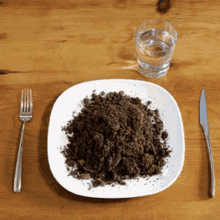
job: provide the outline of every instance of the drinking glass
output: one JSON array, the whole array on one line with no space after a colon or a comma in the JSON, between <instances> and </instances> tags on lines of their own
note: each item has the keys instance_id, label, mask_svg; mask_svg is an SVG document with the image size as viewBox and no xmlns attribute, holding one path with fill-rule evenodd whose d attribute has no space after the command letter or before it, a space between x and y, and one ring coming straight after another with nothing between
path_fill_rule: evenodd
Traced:
<instances>
[{"instance_id":1,"label":"drinking glass","mask_svg":"<svg viewBox=\"0 0 220 220\"><path fill-rule=\"evenodd\" d=\"M165 21L161 20L151 20L142 23L137 29L135 35L136 42L137 60L139 72L146 77L157 78L164 76L167 72L170 66L171 61L173 56L174 49L177 41L177 33L173 26L169 23Z\"/></svg>"}]
</instances>

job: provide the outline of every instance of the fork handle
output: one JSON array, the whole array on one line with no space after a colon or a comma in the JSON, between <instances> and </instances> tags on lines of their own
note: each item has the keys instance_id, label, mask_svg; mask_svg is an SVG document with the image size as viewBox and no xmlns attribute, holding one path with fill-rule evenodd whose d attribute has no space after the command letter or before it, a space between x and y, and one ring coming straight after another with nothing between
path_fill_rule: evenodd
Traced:
<instances>
[{"instance_id":1,"label":"fork handle","mask_svg":"<svg viewBox=\"0 0 220 220\"><path fill-rule=\"evenodd\" d=\"M14 185L13 189L15 193L19 193L21 191L22 175L22 164L23 148L23 140L24 136L25 122L23 122L21 134L19 148L17 158L15 173L14 180Z\"/></svg>"}]
</instances>

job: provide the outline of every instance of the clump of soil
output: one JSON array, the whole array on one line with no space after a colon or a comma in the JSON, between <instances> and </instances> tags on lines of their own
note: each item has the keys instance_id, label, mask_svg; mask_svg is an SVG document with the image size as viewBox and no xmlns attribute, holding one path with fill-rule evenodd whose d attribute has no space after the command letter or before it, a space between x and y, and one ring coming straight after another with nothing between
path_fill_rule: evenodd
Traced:
<instances>
[{"instance_id":1,"label":"clump of soil","mask_svg":"<svg viewBox=\"0 0 220 220\"><path fill-rule=\"evenodd\" d=\"M168 12L168 11L171 7L171 1L169 0L158 0L157 5L157 11L161 13L162 14L164 14Z\"/></svg>"},{"instance_id":2,"label":"clump of soil","mask_svg":"<svg viewBox=\"0 0 220 220\"><path fill-rule=\"evenodd\" d=\"M118 93L114 92L107 93L106 96L104 92L98 94L93 93L91 99L85 98L83 101L84 106L79 114L71 120L63 128L68 138L69 143L64 148L62 152L66 159L66 164L72 176L79 179L86 179L91 178L94 187L115 182L122 184L126 184L123 180L135 178L138 176L143 177L150 176L161 173L161 169L165 164L165 159L170 153L169 146L165 143L168 137L168 133L164 129L162 120L160 119L159 110L152 110L148 107L151 103L149 100L146 105L142 104L140 99L125 95L122 91Z\"/></svg>"}]
</instances>

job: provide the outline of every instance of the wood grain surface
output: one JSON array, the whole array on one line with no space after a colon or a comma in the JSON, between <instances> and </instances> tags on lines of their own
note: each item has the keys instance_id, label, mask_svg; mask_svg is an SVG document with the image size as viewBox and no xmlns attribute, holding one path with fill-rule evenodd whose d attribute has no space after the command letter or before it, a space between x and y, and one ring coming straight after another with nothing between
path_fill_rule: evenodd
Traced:
<instances>
[{"instance_id":1,"label":"wood grain surface","mask_svg":"<svg viewBox=\"0 0 220 220\"><path fill-rule=\"evenodd\" d=\"M0 219L26 220L33 219L75 219L79 220L120 219L177 219L181 220L190 219L220 219L220 112L220 14L220 1L171 0L169 9L160 8L156 0L84 0L80 1L72 0L0 0L0 140L1 144L0 151ZM135 79L152 82L161 86L170 92L176 100L181 111L184 125L186 150L184 167L180 176L174 184L163 192L153 195L139 198L115 200L92 199L71 194L59 185L54 178L49 168L47 156L47 138L48 126L51 110L57 97L68 88L78 83L91 80L112 78ZM167 20L175 27L178 33L178 39L173 58L171 68L165 77L158 79L145 78L137 71L134 33L139 24L150 19L159 19ZM23 179L22 192L18 194L13 193L13 180L21 128L21 123L18 118L19 112L20 94L22 88L33 88L34 112L33 119L26 125L24 141L23 170ZM214 199L210 199L210 175L208 155L204 135L199 123L199 103L200 93L203 88L207 89L206 94L216 181L216 194Z\"/></svg>"}]
</instances>

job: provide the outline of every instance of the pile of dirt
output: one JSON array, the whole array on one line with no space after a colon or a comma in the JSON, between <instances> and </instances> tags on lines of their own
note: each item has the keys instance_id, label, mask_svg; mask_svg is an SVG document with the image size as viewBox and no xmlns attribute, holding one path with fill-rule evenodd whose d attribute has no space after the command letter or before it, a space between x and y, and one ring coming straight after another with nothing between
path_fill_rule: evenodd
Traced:
<instances>
[{"instance_id":1,"label":"pile of dirt","mask_svg":"<svg viewBox=\"0 0 220 220\"><path fill-rule=\"evenodd\" d=\"M171 154L166 142L168 134L164 129L163 123L160 117L158 109L152 111L148 106L152 103L149 101L144 105L139 98L134 98L127 95L122 92L111 92L107 94L103 92L99 94L93 93L91 99L85 98L83 101L84 106L79 114L69 121L66 126L62 128L65 132L68 138L68 143L64 148L62 152L66 159L66 164L71 175L79 179L92 179L93 187L116 182L120 184L125 184L124 180L136 178L138 176L143 177L150 176L161 173L161 169L165 164L165 158Z\"/></svg>"}]
</instances>

